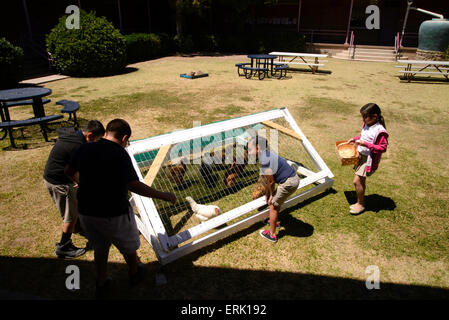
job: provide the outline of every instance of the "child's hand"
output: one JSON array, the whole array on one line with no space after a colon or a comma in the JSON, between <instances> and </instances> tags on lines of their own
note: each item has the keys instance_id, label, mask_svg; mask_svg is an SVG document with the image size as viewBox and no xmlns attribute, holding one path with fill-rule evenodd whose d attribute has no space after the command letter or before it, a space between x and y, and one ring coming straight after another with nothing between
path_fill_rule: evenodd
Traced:
<instances>
[{"instance_id":1,"label":"child's hand","mask_svg":"<svg viewBox=\"0 0 449 320\"><path fill-rule=\"evenodd\" d=\"M350 144L354 143L356 141L352 138L348 140L347 143Z\"/></svg>"},{"instance_id":2,"label":"child's hand","mask_svg":"<svg viewBox=\"0 0 449 320\"><path fill-rule=\"evenodd\" d=\"M355 142L356 145L360 145L363 146L365 142L361 139L357 140Z\"/></svg>"},{"instance_id":3,"label":"child's hand","mask_svg":"<svg viewBox=\"0 0 449 320\"><path fill-rule=\"evenodd\" d=\"M176 195L172 193L168 192L165 194L167 195L165 200L168 202L172 202L170 203L175 204L177 200Z\"/></svg>"}]
</instances>

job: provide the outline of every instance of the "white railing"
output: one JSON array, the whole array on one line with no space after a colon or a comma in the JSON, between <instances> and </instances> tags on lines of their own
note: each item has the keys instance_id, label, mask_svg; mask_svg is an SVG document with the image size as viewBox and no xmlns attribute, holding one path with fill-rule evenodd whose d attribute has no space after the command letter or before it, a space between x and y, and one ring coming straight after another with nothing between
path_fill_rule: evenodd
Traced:
<instances>
[{"instance_id":1,"label":"white railing","mask_svg":"<svg viewBox=\"0 0 449 320\"><path fill-rule=\"evenodd\" d=\"M395 56L396 60L398 59L400 50L400 34L398 31L395 37Z\"/></svg>"},{"instance_id":2,"label":"white railing","mask_svg":"<svg viewBox=\"0 0 449 320\"><path fill-rule=\"evenodd\" d=\"M349 43L348 54L348 59L354 59L355 53L354 37L354 33L355 32L351 31L350 44ZM352 49L352 53L351 55L351 51Z\"/></svg>"}]
</instances>

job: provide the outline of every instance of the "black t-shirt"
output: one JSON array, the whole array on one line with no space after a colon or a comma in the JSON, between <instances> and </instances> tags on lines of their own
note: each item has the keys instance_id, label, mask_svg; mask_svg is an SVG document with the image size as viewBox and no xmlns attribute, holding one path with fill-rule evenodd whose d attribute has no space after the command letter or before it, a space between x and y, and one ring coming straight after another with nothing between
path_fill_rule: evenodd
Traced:
<instances>
[{"instance_id":1,"label":"black t-shirt","mask_svg":"<svg viewBox=\"0 0 449 320\"><path fill-rule=\"evenodd\" d=\"M102 138L96 142L84 144L73 157L70 162L70 167L79 172L78 209L81 214L90 216L105 217L113 217L129 213L128 212L129 205L127 184L138 179L129 155L123 147L114 142Z\"/></svg>"},{"instance_id":2,"label":"black t-shirt","mask_svg":"<svg viewBox=\"0 0 449 320\"><path fill-rule=\"evenodd\" d=\"M58 139L51 151L48 158L43 175L44 179L53 184L57 185L74 183L65 175L64 170L69 161L72 156L86 141L81 131L77 131L72 127L68 128L57 128Z\"/></svg>"}]
</instances>

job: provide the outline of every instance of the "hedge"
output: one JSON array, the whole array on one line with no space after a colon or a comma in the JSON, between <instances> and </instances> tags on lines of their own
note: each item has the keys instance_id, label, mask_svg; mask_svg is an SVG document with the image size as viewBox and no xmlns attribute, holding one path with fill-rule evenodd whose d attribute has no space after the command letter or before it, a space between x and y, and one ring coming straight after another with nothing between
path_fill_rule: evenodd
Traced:
<instances>
[{"instance_id":1,"label":"hedge","mask_svg":"<svg viewBox=\"0 0 449 320\"><path fill-rule=\"evenodd\" d=\"M22 48L13 45L8 41L4 38L0 38L0 89L11 88L15 87L23 78L23 60L24 54Z\"/></svg>"},{"instance_id":2,"label":"hedge","mask_svg":"<svg viewBox=\"0 0 449 320\"><path fill-rule=\"evenodd\" d=\"M97 17L94 12L87 13L81 9L80 16L80 29L68 29L66 26L66 20L67 16L62 16L57 24L46 37L47 50L51 53L55 66L60 73L72 76L100 76L116 74L121 72L125 67L127 62L126 53L126 42L124 37L120 33L105 17Z\"/></svg>"},{"instance_id":3,"label":"hedge","mask_svg":"<svg viewBox=\"0 0 449 320\"><path fill-rule=\"evenodd\" d=\"M126 41L126 47L128 63L131 63L148 60L157 57L164 56L170 53L173 49L173 45L168 35L164 33L159 34L151 33L135 33L133 34L125 35L124 37Z\"/></svg>"}]
</instances>

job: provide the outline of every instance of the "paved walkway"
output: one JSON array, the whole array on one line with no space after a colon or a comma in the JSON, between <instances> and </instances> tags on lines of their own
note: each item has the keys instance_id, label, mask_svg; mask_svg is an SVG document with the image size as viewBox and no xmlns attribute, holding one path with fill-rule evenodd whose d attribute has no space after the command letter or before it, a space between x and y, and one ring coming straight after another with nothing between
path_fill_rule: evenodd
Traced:
<instances>
[{"instance_id":1,"label":"paved walkway","mask_svg":"<svg viewBox=\"0 0 449 320\"><path fill-rule=\"evenodd\" d=\"M24 80L19 83L24 84L32 84L37 85L49 82L65 79L70 77L68 76L56 74L55 75L51 75L37 78Z\"/></svg>"}]
</instances>

